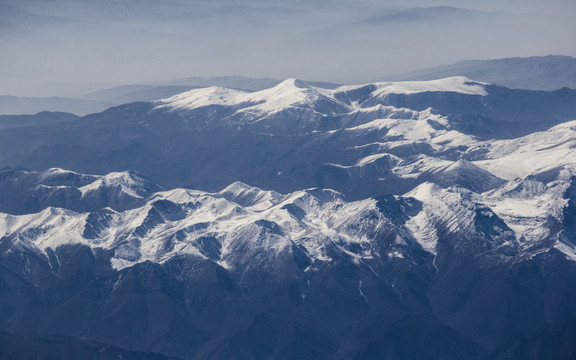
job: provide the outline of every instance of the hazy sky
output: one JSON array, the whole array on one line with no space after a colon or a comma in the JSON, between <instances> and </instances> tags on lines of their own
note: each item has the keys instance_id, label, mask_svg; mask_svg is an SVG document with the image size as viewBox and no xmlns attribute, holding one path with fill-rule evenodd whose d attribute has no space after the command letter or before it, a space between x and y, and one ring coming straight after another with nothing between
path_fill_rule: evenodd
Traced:
<instances>
[{"instance_id":1,"label":"hazy sky","mask_svg":"<svg viewBox=\"0 0 576 360\"><path fill-rule=\"evenodd\" d=\"M52 95L78 95L100 87L202 76L207 77L229 75L282 78L295 77L311 80L351 83L375 81L396 73L463 60L556 54L576 56L576 0L462 0L458 1L294 0L283 1L269 0L50 0L0 0L0 94L47 96Z\"/></svg>"}]
</instances>

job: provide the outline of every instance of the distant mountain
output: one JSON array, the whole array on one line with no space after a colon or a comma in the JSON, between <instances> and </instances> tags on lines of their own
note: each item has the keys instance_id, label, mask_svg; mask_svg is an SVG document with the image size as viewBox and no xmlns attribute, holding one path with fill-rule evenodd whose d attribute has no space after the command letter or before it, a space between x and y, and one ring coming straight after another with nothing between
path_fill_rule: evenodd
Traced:
<instances>
[{"instance_id":1,"label":"distant mountain","mask_svg":"<svg viewBox=\"0 0 576 360\"><path fill-rule=\"evenodd\" d=\"M120 86L102 90L85 95L84 98L96 101L103 101L118 104L118 105L132 102L149 101L157 100L170 97L193 89L216 86L247 91L260 91L278 85L282 81L275 79L257 79L233 76L225 77L208 78L196 77L165 82L159 84L137 85L130 85ZM309 84L323 88L332 89L340 85L324 82L309 82Z\"/></svg>"},{"instance_id":2,"label":"distant mountain","mask_svg":"<svg viewBox=\"0 0 576 360\"><path fill-rule=\"evenodd\" d=\"M576 88L576 57L547 55L542 57L510 58L491 60L473 60L463 61L453 64L419 70L404 74L386 77L386 80L398 81L429 80L439 79L452 76L464 76L478 81L482 81L511 88L516 88L538 90L555 90L563 87Z\"/></svg>"},{"instance_id":3,"label":"distant mountain","mask_svg":"<svg viewBox=\"0 0 576 360\"><path fill-rule=\"evenodd\" d=\"M182 85L200 87L210 87L214 86L249 91L258 91L267 89L275 86L281 83L283 80L268 78L252 78L237 76L224 76L222 77L207 78L201 77L194 77L166 82L163 84ZM305 81L310 85L317 87L328 89L334 89L342 84L314 81Z\"/></svg>"},{"instance_id":4,"label":"distant mountain","mask_svg":"<svg viewBox=\"0 0 576 360\"><path fill-rule=\"evenodd\" d=\"M81 116L92 113L100 112L108 108L117 104L115 103L74 98L56 97L21 97L4 95L0 95L0 115L7 115L36 114L40 112L66 112Z\"/></svg>"},{"instance_id":5,"label":"distant mountain","mask_svg":"<svg viewBox=\"0 0 576 360\"><path fill-rule=\"evenodd\" d=\"M421 7L404 9L387 13L383 15L370 18L362 22L362 24L371 25L380 25L404 23L438 21L461 21L475 17L485 16L486 13L479 11L469 9L446 6L438 6L436 7Z\"/></svg>"},{"instance_id":6,"label":"distant mountain","mask_svg":"<svg viewBox=\"0 0 576 360\"><path fill-rule=\"evenodd\" d=\"M193 77L163 82L159 83L158 85L181 85L196 87L205 87L216 86L235 89L240 89L250 91L256 91L266 89L274 86L281 82L281 80L269 78L250 78L238 76L224 76L220 77L209 78L205 77Z\"/></svg>"},{"instance_id":7,"label":"distant mountain","mask_svg":"<svg viewBox=\"0 0 576 360\"><path fill-rule=\"evenodd\" d=\"M160 86L148 85L125 85L102 90L85 95L84 98L95 101L103 101L116 104L117 105L134 102L145 101L151 101L169 97L198 87L199 86L177 85Z\"/></svg>"},{"instance_id":8,"label":"distant mountain","mask_svg":"<svg viewBox=\"0 0 576 360\"><path fill-rule=\"evenodd\" d=\"M139 84L119 86L101 90L75 98L61 97L27 97L0 95L0 115L31 115L40 112L66 112L81 116L106 110L111 107L127 103L152 101L170 97L193 89L205 87L216 86L253 91L265 89L279 84L282 80L270 79L256 79L237 77L202 78L197 77L156 84ZM312 84L328 88L333 88L339 85L328 83L317 82Z\"/></svg>"},{"instance_id":9,"label":"distant mountain","mask_svg":"<svg viewBox=\"0 0 576 360\"><path fill-rule=\"evenodd\" d=\"M63 122L72 121L78 119L79 117L73 114L61 112L42 112L32 115L0 115L0 128L6 128L21 127L37 125L44 125Z\"/></svg>"}]
</instances>

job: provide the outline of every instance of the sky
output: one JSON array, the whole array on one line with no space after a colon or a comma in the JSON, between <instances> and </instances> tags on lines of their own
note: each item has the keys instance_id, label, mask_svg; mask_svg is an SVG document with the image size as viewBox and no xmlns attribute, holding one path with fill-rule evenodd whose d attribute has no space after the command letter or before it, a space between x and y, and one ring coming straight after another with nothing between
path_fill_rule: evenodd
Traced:
<instances>
[{"instance_id":1,"label":"sky","mask_svg":"<svg viewBox=\"0 0 576 360\"><path fill-rule=\"evenodd\" d=\"M422 68L471 59L487 59L520 56L565 55L576 56L576 0L472 0L446 1L424 0L191 0L0 0L0 95L39 96L80 96L88 92L117 85L151 83L192 77L237 76L283 78L294 77L307 80L347 83L362 83L383 80L387 76Z\"/></svg>"}]
</instances>

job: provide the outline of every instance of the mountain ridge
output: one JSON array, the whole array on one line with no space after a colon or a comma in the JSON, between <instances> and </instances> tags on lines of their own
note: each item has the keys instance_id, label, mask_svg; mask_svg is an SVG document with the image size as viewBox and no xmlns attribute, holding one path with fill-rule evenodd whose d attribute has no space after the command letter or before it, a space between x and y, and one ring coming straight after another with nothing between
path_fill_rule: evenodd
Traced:
<instances>
[{"instance_id":1,"label":"mountain ridge","mask_svg":"<svg viewBox=\"0 0 576 360\"><path fill-rule=\"evenodd\" d=\"M390 80L429 80L451 76L466 76L479 81L483 81L507 87L535 90L554 90L566 87L576 89L576 58L562 55L548 55L546 56L519 57L485 60L467 60L448 65L422 69L394 76L389 76Z\"/></svg>"}]
</instances>

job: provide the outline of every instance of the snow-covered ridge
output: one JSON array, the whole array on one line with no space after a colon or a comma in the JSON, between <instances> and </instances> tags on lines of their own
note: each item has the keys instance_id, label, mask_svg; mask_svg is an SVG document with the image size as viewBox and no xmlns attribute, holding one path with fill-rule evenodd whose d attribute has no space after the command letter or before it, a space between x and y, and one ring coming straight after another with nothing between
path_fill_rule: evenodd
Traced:
<instances>
[{"instance_id":1,"label":"snow-covered ridge","mask_svg":"<svg viewBox=\"0 0 576 360\"><path fill-rule=\"evenodd\" d=\"M555 248L576 259L575 245L562 240L557 228L551 227L549 219L563 220L563 210L568 204L565 195L573 180L545 184L531 179L508 181L497 189L481 194L459 187L442 188L432 183L424 183L403 196L389 197L385 200L369 199L347 202L340 193L329 190L311 189L285 194L264 190L237 182L216 193L182 189L157 192L151 195L138 207L121 211L104 208L90 212L80 213L65 209L50 207L37 214L18 215L0 214L0 238L11 239L14 248L24 247L42 254L65 244L78 244L110 250L114 254L110 261L117 270L145 261L163 262L175 256L187 255L214 262L226 268L253 266L260 261L272 263L295 246L305 252L310 268L332 260L330 253L335 250L359 263L373 259L410 261L412 252L421 249L435 255L440 236L457 239L453 245L456 251L502 251L505 257L522 257ZM120 173L103 177L108 179L125 178ZM405 218L401 223L396 218Z\"/></svg>"},{"instance_id":2,"label":"snow-covered ridge","mask_svg":"<svg viewBox=\"0 0 576 360\"><path fill-rule=\"evenodd\" d=\"M364 102L372 98L377 98L387 94L411 94L425 92L454 92L463 94L484 96L488 94L485 88L487 84L474 81L464 77L451 77L444 79L428 81L392 82L342 86L335 89L325 89L312 86L301 80L291 78L284 81L272 88L255 92L248 92L218 87L211 87L192 90L169 98L156 101L156 109L188 110L210 106L228 106L239 107L245 112L274 112L289 107L305 107L313 108L320 102L330 102L340 114L344 114L365 107L360 103L346 103L338 99L338 94L353 92L360 89L371 87L372 91L370 95Z\"/></svg>"},{"instance_id":3,"label":"snow-covered ridge","mask_svg":"<svg viewBox=\"0 0 576 360\"><path fill-rule=\"evenodd\" d=\"M211 87L191 90L187 92L165 99L156 102L157 108L188 109L192 109L209 106L229 106L238 107L247 112L271 112L278 111L287 107L314 107L314 104L320 100L328 101L340 107L347 109L346 105L335 99L332 95L333 91L319 88L311 86L301 80L293 79L288 79L269 89L253 92L249 92L218 87Z\"/></svg>"},{"instance_id":4,"label":"snow-covered ridge","mask_svg":"<svg viewBox=\"0 0 576 360\"><path fill-rule=\"evenodd\" d=\"M517 177L524 178L532 174L536 174L558 169L560 178L566 179L576 174L576 133L576 120L555 126L546 131L534 133L517 139L493 141L477 144L476 148L482 146L488 150L486 160L476 161L477 165L502 178L513 179Z\"/></svg>"},{"instance_id":5,"label":"snow-covered ridge","mask_svg":"<svg viewBox=\"0 0 576 360\"><path fill-rule=\"evenodd\" d=\"M489 83L475 81L463 76L455 76L442 79L425 81L382 82L357 86L343 86L336 89L335 92L349 91L370 85L372 85L377 89L372 93L375 96L386 94L410 94L426 92L453 92L470 95L475 95L486 96L488 93L485 88Z\"/></svg>"},{"instance_id":6,"label":"snow-covered ridge","mask_svg":"<svg viewBox=\"0 0 576 360\"><path fill-rule=\"evenodd\" d=\"M42 171L7 170L0 172L1 181L0 188L3 192L0 202L1 211L18 214L39 212L48 207L60 207L82 212L97 210L103 207L109 207L119 210L140 206L148 197L162 189L160 186L131 171L115 172L104 175L91 175L83 174L58 168L52 168Z\"/></svg>"},{"instance_id":7,"label":"snow-covered ridge","mask_svg":"<svg viewBox=\"0 0 576 360\"><path fill-rule=\"evenodd\" d=\"M355 243L369 245L369 240L364 232L349 228L347 225L363 218L364 214L376 211L375 201L370 199L347 204L329 191L317 190L305 190L286 195L260 190L238 182L217 193L210 193L180 189L156 193L142 207L118 212L106 209L88 213L77 213L66 209L48 208L38 214L16 215L0 214L0 237L11 237L15 245L33 249L43 253L46 249L68 244L79 244L113 250L116 254L112 260L113 265L118 269L148 260L162 262L172 257L186 254L214 260L224 267L237 266L240 261L248 260L257 253L264 253L272 257L295 244L305 247L312 258L321 261L327 260L326 249L333 241L345 244ZM211 253L200 244L207 238L217 241L219 250L217 254ZM371 224L372 231L376 231L387 222L382 217L382 223ZM245 249L241 254L233 250L240 245ZM364 254L349 254L360 259Z\"/></svg>"},{"instance_id":8,"label":"snow-covered ridge","mask_svg":"<svg viewBox=\"0 0 576 360\"><path fill-rule=\"evenodd\" d=\"M129 172L114 172L100 177L93 182L85 186L79 188L84 198L98 191L103 191L106 189L114 189L125 194L127 196L138 198L148 197L150 194L150 188L154 186L148 181L137 176L133 173Z\"/></svg>"}]
</instances>

